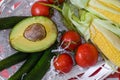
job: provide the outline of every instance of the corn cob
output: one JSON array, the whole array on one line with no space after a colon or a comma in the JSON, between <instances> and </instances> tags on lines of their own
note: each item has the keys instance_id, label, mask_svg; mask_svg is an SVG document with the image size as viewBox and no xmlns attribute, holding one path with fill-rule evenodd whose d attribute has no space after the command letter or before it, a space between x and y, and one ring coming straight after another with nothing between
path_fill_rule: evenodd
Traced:
<instances>
[{"instance_id":1,"label":"corn cob","mask_svg":"<svg viewBox=\"0 0 120 80\"><path fill-rule=\"evenodd\" d=\"M120 24L120 1L118 0L90 0L88 3L88 5L86 9L92 13L102 18L107 19L115 23Z\"/></svg>"},{"instance_id":2,"label":"corn cob","mask_svg":"<svg viewBox=\"0 0 120 80\"><path fill-rule=\"evenodd\" d=\"M117 66L120 67L120 38L118 37L110 31L99 25L94 21L96 20L94 20L91 25L90 28L90 39L101 51L109 60Z\"/></svg>"},{"instance_id":3,"label":"corn cob","mask_svg":"<svg viewBox=\"0 0 120 80\"><path fill-rule=\"evenodd\" d=\"M83 2L83 0L70 0L72 4L80 9L83 8L88 10L91 12L85 12L90 14L87 15L87 17L85 13L83 15L81 11L81 14L78 16L80 16L80 20L78 17L77 19L77 16L73 14L69 15L70 20L76 28L79 33L83 34L83 35L86 40L87 40L90 39L110 61L115 64L115 65L120 67L120 36L119 31L120 33L120 27L117 23L117 20L119 24L120 22L120 12L119 14L120 10L119 11L120 7L120 2L119 2L116 0L85 0L88 4L86 5L79 5L80 3L82 4ZM68 14L75 12L71 9L70 13ZM92 13L93 13L97 15L99 16L96 16L90 13ZM85 34L89 35L86 39L86 35ZM84 18L82 19L81 19L81 15ZM85 29L87 31L82 31ZM106 2L108 1L108 3L104 3ZM95 8L95 9L93 8L94 6ZM99 12L102 11L104 12ZM105 19L100 19L103 18ZM104 20L107 19L109 20ZM79 4L78 3L79 1ZM96 11L97 10L99 11ZM102 18L99 18L100 17ZM86 25L87 24L89 25Z\"/></svg>"}]
</instances>

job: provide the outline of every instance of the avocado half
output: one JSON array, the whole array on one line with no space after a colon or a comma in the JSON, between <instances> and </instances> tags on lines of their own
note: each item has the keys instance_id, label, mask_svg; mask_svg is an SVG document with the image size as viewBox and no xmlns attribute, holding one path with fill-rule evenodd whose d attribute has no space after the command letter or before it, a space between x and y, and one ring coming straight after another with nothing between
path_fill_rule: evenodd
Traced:
<instances>
[{"instance_id":1,"label":"avocado half","mask_svg":"<svg viewBox=\"0 0 120 80\"><path fill-rule=\"evenodd\" d=\"M11 31L10 36L10 43L13 48L19 51L26 52L37 52L42 51L48 48L56 41L57 35L57 28L55 24L54 24L52 20L46 17L40 16L36 16L38 17L30 17L23 20L16 25L15 26Z\"/></svg>"}]
</instances>

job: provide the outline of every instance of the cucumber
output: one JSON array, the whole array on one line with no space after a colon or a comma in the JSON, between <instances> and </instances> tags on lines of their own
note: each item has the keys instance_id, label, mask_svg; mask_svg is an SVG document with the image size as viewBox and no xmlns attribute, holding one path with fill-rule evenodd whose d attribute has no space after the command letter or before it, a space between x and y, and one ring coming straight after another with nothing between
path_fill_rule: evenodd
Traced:
<instances>
[{"instance_id":1,"label":"cucumber","mask_svg":"<svg viewBox=\"0 0 120 80\"><path fill-rule=\"evenodd\" d=\"M35 65L42 55L42 53L32 53L30 56L18 70L18 71L11 76L8 80L22 80L23 77L24 79L24 75L30 72L30 71Z\"/></svg>"},{"instance_id":2,"label":"cucumber","mask_svg":"<svg viewBox=\"0 0 120 80\"><path fill-rule=\"evenodd\" d=\"M54 46L46 50L41 58L35 66L30 72L30 73L27 74L23 80L41 80L45 74L49 69L50 65L50 62L52 58L55 54L53 53L51 53L51 51L54 47Z\"/></svg>"},{"instance_id":3,"label":"cucumber","mask_svg":"<svg viewBox=\"0 0 120 80\"><path fill-rule=\"evenodd\" d=\"M29 54L20 52L16 52L16 53L0 61L0 71L1 71L6 68L8 68L13 65L23 61L29 56Z\"/></svg>"},{"instance_id":4,"label":"cucumber","mask_svg":"<svg viewBox=\"0 0 120 80\"><path fill-rule=\"evenodd\" d=\"M10 16L12 17L8 17L0 18L0 30L13 28L14 26L15 25L22 20L28 17L29 16Z\"/></svg>"}]
</instances>

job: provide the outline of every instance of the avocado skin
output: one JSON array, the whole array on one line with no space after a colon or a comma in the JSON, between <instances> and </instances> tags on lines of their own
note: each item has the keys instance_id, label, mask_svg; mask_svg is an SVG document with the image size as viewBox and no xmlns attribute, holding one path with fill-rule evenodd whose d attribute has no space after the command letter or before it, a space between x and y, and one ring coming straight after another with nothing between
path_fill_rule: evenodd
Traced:
<instances>
[{"instance_id":1,"label":"avocado skin","mask_svg":"<svg viewBox=\"0 0 120 80\"><path fill-rule=\"evenodd\" d=\"M9 39L11 46L15 49L19 51L28 53L39 52L44 50L48 48L53 44L54 44L57 38L58 31L56 26L52 20L46 17L40 16L34 16L36 17L32 17L26 18L24 19L14 26L14 27L11 31ZM42 24L45 28L46 32L46 37L43 39L39 41L35 41L35 42L29 40L25 38L23 34L24 34L25 29L30 25L34 23L38 23Z\"/></svg>"}]
</instances>

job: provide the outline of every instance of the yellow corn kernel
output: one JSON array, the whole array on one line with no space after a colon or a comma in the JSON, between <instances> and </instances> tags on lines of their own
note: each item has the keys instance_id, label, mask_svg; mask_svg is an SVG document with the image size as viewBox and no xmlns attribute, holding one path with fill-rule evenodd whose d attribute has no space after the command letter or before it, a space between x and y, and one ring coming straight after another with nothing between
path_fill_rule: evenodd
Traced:
<instances>
[{"instance_id":1,"label":"yellow corn kernel","mask_svg":"<svg viewBox=\"0 0 120 80\"><path fill-rule=\"evenodd\" d=\"M115 45L111 43L109 39L105 37L103 33L102 32L102 31L106 31L106 29L103 29L101 32L100 29L96 28L96 25L92 24L90 27L90 38L91 40L101 51L110 61L119 67L120 67L120 49L117 49L120 47L115 47ZM113 32L107 31L108 32L112 33ZM119 43L120 41L118 41L118 38L117 40Z\"/></svg>"},{"instance_id":2,"label":"yellow corn kernel","mask_svg":"<svg viewBox=\"0 0 120 80\"><path fill-rule=\"evenodd\" d=\"M98 0L96 1L103 5L112 9L120 12L120 7L119 7L115 4L113 4L113 3L109 1L109 4L108 1L104 0ZM115 1L116 0L114 0L114 1ZM118 1L118 3L119 3L119 2Z\"/></svg>"},{"instance_id":3,"label":"yellow corn kernel","mask_svg":"<svg viewBox=\"0 0 120 80\"><path fill-rule=\"evenodd\" d=\"M89 4L88 9L91 13L92 10L92 12L100 17L103 17L114 22L118 24L120 24L120 0L119 2L119 6L117 3L116 5L111 3L112 2L109 2L105 0L90 0ZM114 1L116 2L117 0Z\"/></svg>"},{"instance_id":4,"label":"yellow corn kernel","mask_svg":"<svg viewBox=\"0 0 120 80\"><path fill-rule=\"evenodd\" d=\"M95 7L91 7L95 9L93 10L99 11L97 12L101 13L110 20L111 20L116 23L120 24L120 14L116 14L109 11L106 11L102 9Z\"/></svg>"}]
</instances>

